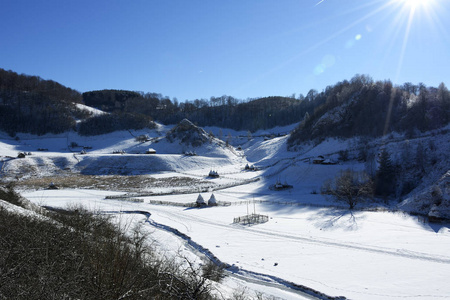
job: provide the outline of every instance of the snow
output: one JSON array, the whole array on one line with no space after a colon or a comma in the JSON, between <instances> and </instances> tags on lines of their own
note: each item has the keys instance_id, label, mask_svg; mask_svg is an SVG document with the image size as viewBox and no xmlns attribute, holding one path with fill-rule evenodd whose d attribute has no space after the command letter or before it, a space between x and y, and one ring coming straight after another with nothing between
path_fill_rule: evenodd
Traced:
<instances>
[{"instance_id":1,"label":"snow","mask_svg":"<svg viewBox=\"0 0 450 300\"><path fill-rule=\"evenodd\" d=\"M355 140L328 139L317 145L304 143L294 152L287 151L286 136L265 140L261 137L242 140L242 151L210 143L191 149L178 142L171 143L163 137L170 127L160 127L156 130L118 132L98 137L81 137L74 133L36 137L20 134L17 141L0 134L0 151L3 175L12 176L56 176L67 169L76 174L133 174L151 176L161 179L184 176L206 180L212 183L210 190L201 192L203 199L210 199L213 193L219 206L199 208L169 205L156 205L151 203L195 203L199 193L194 185L189 193L149 196L127 195L123 192L77 189L22 191L22 195L33 203L43 206L62 207L82 205L91 210L114 213L121 224L141 224L161 250L171 255L178 253L197 259L211 255L230 266L228 276L220 288L230 295L239 286L284 299L304 299L308 297L289 288L289 283L299 284L331 296L344 296L350 299L394 299L403 298L426 299L449 298L450 286L447 282L450 275L450 235L449 224L424 223L422 218L397 211L395 205L390 206L380 203L357 205L357 210L349 211L345 206L319 194L324 180L330 179L344 169L363 170L365 165L356 161L342 162L336 165L314 165L310 159L322 154L325 159L337 160L337 152L354 146ZM448 179L441 179L448 170L447 160L449 139L447 134L440 136L425 136L422 140L434 139L439 150L439 161L426 179L428 185L419 191L429 194L431 185L435 183L443 189L448 186ZM233 218L254 212L269 216L269 222L252 226L233 225ZM373 140L371 145L387 145L395 154L403 142L398 136L392 141ZM68 147L71 141L91 148L86 155L80 155ZM293 185L292 189L274 192L268 188L277 182ZM151 142L137 143L134 136L146 134L153 138ZM32 155L22 159L11 159L6 156L16 157L18 151L33 151ZM220 178L206 178L210 169L218 170ZM257 171L243 171L247 163L257 166ZM416 202L406 199L403 205L420 206L422 202ZM157 151L156 155L139 154L152 147ZM196 152L198 156L187 156L180 154L187 150ZM144 211L151 213L149 220L143 215L131 212ZM49 148L47 152L35 152L38 147ZM112 154L113 150L125 150L126 154ZM168 191L163 186L153 192ZM106 196L126 196L131 198L115 198Z\"/></svg>"},{"instance_id":2,"label":"snow","mask_svg":"<svg viewBox=\"0 0 450 300\"><path fill-rule=\"evenodd\" d=\"M94 108L89 106L83 105L85 104L75 103L76 107L81 110L85 110L89 112L94 116L102 115L107 113L103 111L96 108Z\"/></svg>"},{"instance_id":3,"label":"snow","mask_svg":"<svg viewBox=\"0 0 450 300\"><path fill-rule=\"evenodd\" d=\"M0 209L4 209L10 212L21 215L31 217L43 219L45 219L42 215L29 209L26 209L19 206L14 205L10 203L0 199Z\"/></svg>"},{"instance_id":4,"label":"snow","mask_svg":"<svg viewBox=\"0 0 450 300\"><path fill-rule=\"evenodd\" d=\"M338 296L342 295L352 299L386 299L402 297L414 297L418 299L450 296L450 286L446 283L450 273L450 230L446 227L421 223L417 218L403 213L360 211L351 212L345 209L260 203L248 206L240 203L226 207L213 207L201 209L187 209L183 207L152 205L146 201L139 203L104 199L105 195L113 192L73 190L45 190L23 193L25 197L38 204L59 207L81 204L95 211L145 210L150 212L152 221L171 227L188 236L194 241L210 251L222 261L242 270L266 274L304 285L330 295ZM258 213L270 215L269 222L251 227L232 224L233 217L244 214L254 207ZM215 193L218 201L231 198ZM194 202L197 194L183 195ZM165 198L176 201L179 196L172 195ZM274 200L282 201L274 195Z\"/></svg>"}]
</instances>

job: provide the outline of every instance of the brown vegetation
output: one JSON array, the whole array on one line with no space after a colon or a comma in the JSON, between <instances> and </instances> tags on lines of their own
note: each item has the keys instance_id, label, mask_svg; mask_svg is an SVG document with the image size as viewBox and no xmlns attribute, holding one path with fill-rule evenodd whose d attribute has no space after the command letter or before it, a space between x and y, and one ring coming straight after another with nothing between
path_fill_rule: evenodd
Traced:
<instances>
[{"instance_id":1,"label":"brown vegetation","mask_svg":"<svg viewBox=\"0 0 450 300\"><path fill-rule=\"evenodd\" d=\"M47 188L50 182L54 182L58 187L63 188L95 189L132 192L147 191L153 188L169 187L173 188L182 187L188 187L206 184L210 185L213 183L189 177L180 177L154 178L150 176L130 176L108 175L103 176L95 175L86 175L72 174L67 176L49 177L34 177L21 179L15 183L18 189L38 189Z\"/></svg>"},{"instance_id":2,"label":"brown vegetation","mask_svg":"<svg viewBox=\"0 0 450 300\"><path fill-rule=\"evenodd\" d=\"M107 215L96 215L79 207L69 211L50 212L44 217L20 215L0 208L0 299L212 299L212 283L206 277L217 280L221 279L220 270L209 266L202 269L187 261L177 262L173 260L161 259L146 242L148 237L143 235L139 228L135 228L133 234L128 234L112 223Z\"/></svg>"}]
</instances>

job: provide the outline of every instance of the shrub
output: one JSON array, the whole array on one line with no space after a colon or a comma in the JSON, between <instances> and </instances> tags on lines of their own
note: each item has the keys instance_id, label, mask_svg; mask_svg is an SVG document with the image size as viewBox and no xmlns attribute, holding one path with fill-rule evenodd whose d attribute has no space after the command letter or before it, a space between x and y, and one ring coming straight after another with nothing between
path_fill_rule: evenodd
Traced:
<instances>
[{"instance_id":1,"label":"shrub","mask_svg":"<svg viewBox=\"0 0 450 300\"><path fill-rule=\"evenodd\" d=\"M150 141L150 137L147 135L140 135L138 136L134 139L138 142L143 143L149 141Z\"/></svg>"},{"instance_id":2,"label":"shrub","mask_svg":"<svg viewBox=\"0 0 450 300\"><path fill-rule=\"evenodd\" d=\"M18 194L14 192L13 187L14 189L14 185L15 184L11 183L7 185L6 188L0 187L0 199L6 201L10 203L18 206L23 207L23 205Z\"/></svg>"},{"instance_id":3,"label":"shrub","mask_svg":"<svg viewBox=\"0 0 450 300\"><path fill-rule=\"evenodd\" d=\"M348 161L349 159L349 151L347 150L340 150L339 153L339 160L342 161Z\"/></svg>"},{"instance_id":4,"label":"shrub","mask_svg":"<svg viewBox=\"0 0 450 300\"><path fill-rule=\"evenodd\" d=\"M433 185L431 192L432 200L433 198L433 203L437 205L438 206L442 204L443 198L443 194L441 188L437 185Z\"/></svg>"},{"instance_id":5,"label":"shrub","mask_svg":"<svg viewBox=\"0 0 450 300\"><path fill-rule=\"evenodd\" d=\"M215 263L212 261L208 261L207 263L202 266L203 277L217 282L221 282L225 275L224 274L224 269L223 265L219 265Z\"/></svg>"},{"instance_id":6,"label":"shrub","mask_svg":"<svg viewBox=\"0 0 450 300\"><path fill-rule=\"evenodd\" d=\"M60 210L49 213L49 217L33 217L10 212L0 207L0 299L175 299L211 299L211 285L205 277L201 276L202 272L188 261L182 265L174 260L161 259L146 243L146 236L141 234L138 227L132 234L127 235L119 227L111 223L108 216L94 214L80 207L70 210Z\"/></svg>"}]
</instances>

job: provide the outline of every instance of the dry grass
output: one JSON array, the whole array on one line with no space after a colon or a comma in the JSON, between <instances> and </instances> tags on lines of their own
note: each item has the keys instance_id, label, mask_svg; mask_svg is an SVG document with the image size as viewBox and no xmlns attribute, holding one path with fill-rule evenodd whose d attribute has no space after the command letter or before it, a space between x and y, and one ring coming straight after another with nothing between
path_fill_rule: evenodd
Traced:
<instances>
[{"instance_id":1,"label":"dry grass","mask_svg":"<svg viewBox=\"0 0 450 300\"><path fill-rule=\"evenodd\" d=\"M214 299L211 293L213 286L204 276L219 276L207 269L203 271L188 261L184 265L160 256L146 243L147 237L137 226L131 235L127 235L123 229L111 222L107 215L96 215L82 208L71 211L52 212L47 214L48 219L43 219L11 213L0 206L0 299L87 299L126 299L130 300L151 299L196 299L201 300Z\"/></svg>"},{"instance_id":2,"label":"dry grass","mask_svg":"<svg viewBox=\"0 0 450 300\"><path fill-rule=\"evenodd\" d=\"M180 188L205 185L211 185L210 182L188 177L178 177L156 178L147 175L133 176L107 175L103 176L95 175L87 175L74 174L70 175L56 177L55 176L23 178L15 182L15 186L19 189L40 189L47 188L51 182L61 188L95 189L131 192L137 192L150 191L151 189L165 187L176 188Z\"/></svg>"}]
</instances>

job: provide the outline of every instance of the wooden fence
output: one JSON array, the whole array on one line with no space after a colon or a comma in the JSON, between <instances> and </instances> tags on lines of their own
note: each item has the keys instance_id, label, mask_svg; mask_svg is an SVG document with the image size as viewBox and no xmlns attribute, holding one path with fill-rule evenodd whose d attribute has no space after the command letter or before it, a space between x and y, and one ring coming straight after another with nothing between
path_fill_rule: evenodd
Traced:
<instances>
[{"instance_id":1,"label":"wooden fence","mask_svg":"<svg viewBox=\"0 0 450 300\"><path fill-rule=\"evenodd\" d=\"M259 224L263 223L268 222L269 218L267 215L254 214L254 213L248 215L234 218L233 223L244 224L242 225L255 224Z\"/></svg>"}]
</instances>

